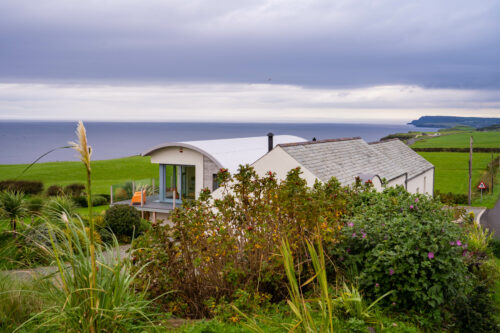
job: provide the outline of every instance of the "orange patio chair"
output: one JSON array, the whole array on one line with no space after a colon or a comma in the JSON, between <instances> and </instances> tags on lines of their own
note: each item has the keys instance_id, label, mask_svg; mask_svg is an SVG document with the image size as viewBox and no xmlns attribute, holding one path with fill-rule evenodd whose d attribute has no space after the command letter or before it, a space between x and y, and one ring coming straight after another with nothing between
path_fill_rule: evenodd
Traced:
<instances>
[{"instance_id":1,"label":"orange patio chair","mask_svg":"<svg viewBox=\"0 0 500 333\"><path fill-rule=\"evenodd\" d=\"M131 200L131 205L138 204L140 205L141 203L141 191L136 191L133 196ZM146 202L146 191L144 190L142 190L142 196L143 200L142 204L144 205Z\"/></svg>"}]
</instances>

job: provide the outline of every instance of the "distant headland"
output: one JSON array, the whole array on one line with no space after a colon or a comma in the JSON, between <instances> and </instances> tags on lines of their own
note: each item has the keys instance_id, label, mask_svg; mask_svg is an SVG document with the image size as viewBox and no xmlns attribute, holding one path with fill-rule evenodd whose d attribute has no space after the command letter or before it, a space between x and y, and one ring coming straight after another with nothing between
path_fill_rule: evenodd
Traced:
<instances>
[{"instance_id":1,"label":"distant headland","mask_svg":"<svg viewBox=\"0 0 500 333\"><path fill-rule=\"evenodd\" d=\"M493 118L471 117L465 117L443 116L422 116L417 120L413 120L408 124L418 127L450 128L458 126L467 126L475 128L482 128L491 126L496 125L500 125L500 118Z\"/></svg>"}]
</instances>

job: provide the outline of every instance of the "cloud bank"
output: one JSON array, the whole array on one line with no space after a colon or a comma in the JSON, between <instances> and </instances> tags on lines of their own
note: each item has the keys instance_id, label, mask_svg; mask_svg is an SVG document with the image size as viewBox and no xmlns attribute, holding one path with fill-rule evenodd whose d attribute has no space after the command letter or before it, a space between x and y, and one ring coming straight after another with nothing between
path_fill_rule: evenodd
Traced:
<instances>
[{"instance_id":1,"label":"cloud bank","mask_svg":"<svg viewBox=\"0 0 500 333\"><path fill-rule=\"evenodd\" d=\"M372 122L403 122L417 118L422 114L492 116L500 114L500 102L498 91L453 89L425 89L415 86L382 86L348 89L311 88L288 85L264 84L196 84L144 85L34 84L16 83L18 84L0 84L0 110L4 110L0 115L0 119L37 119L48 120L61 119L157 121L204 121L237 122L249 121L258 122L339 122L353 121Z\"/></svg>"}]
</instances>

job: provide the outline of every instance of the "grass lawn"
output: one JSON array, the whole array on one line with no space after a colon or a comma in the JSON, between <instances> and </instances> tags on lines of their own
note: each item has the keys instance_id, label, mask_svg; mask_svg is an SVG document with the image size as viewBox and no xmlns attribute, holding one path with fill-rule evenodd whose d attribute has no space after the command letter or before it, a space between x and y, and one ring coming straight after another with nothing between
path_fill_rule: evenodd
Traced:
<instances>
[{"instance_id":1,"label":"grass lawn","mask_svg":"<svg viewBox=\"0 0 500 333\"><path fill-rule=\"evenodd\" d=\"M133 180L137 180L149 178L158 178L159 171L158 164L154 164L150 163L150 157L133 156L125 158L106 160L92 161L92 189L94 194L109 194L111 185ZM86 183L86 173L82 162L49 162L36 164L23 175L19 177L22 171L26 168L27 164L7 165L0 165L0 180L12 179L16 178L26 180L39 180L43 182L46 190L51 185L59 185L64 186L73 183Z\"/></svg>"},{"instance_id":2,"label":"grass lawn","mask_svg":"<svg viewBox=\"0 0 500 333\"><path fill-rule=\"evenodd\" d=\"M442 136L436 137L424 138L414 143L411 147L414 148L465 148L469 147L469 139L471 135L474 137L474 147L495 148L500 148L500 131L481 132L479 131L466 131L464 132L450 132L454 134L443 134Z\"/></svg>"},{"instance_id":3,"label":"grass lawn","mask_svg":"<svg viewBox=\"0 0 500 333\"><path fill-rule=\"evenodd\" d=\"M418 153L435 166L435 189L444 192L448 192L468 194L468 153L444 152L420 152ZM472 182L474 190L478 184L480 177L491 160L491 153L473 153L473 167ZM473 205L478 206L493 207L500 194L500 183L495 187L495 192L493 196L484 193L482 202L478 193L475 194ZM500 174L497 178L499 180Z\"/></svg>"}]
</instances>

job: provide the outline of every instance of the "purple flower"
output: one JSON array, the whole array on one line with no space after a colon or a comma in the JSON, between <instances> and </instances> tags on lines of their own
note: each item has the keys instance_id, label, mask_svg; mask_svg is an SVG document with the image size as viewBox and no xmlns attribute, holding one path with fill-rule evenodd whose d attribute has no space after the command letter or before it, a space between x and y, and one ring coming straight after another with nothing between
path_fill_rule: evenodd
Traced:
<instances>
[{"instance_id":1,"label":"purple flower","mask_svg":"<svg viewBox=\"0 0 500 333\"><path fill-rule=\"evenodd\" d=\"M410 209L414 209L414 206L412 205L410 205Z\"/></svg>"},{"instance_id":2,"label":"purple flower","mask_svg":"<svg viewBox=\"0 0 500 333\"><path fill-rule=\"evenodd\" d=\"M463 257L467 256L467 250L464 250L462 254L462 256L465 256Z\"/></svg>"},{"instance_id":3,"label":"purple flower","mask_svg":"<svg viewBox=\"0 0 500 333\"><path fill-rule=\"evenodd\" d=\"M392 306L395 306L396 304L396 302L392 302Z\"/></svg>"},{"instance_id":4,"label":"purple flower","mask_svg":"<svg viewBox=\"0 0 500 333\"><path fill-rule=\"evenodd\" d=\"M451 245L449 246L454 246L455 244L454 240L453 242L452 240L449 244Z\"/></svg>"},{"instance_id":5,"label":"purple flower","mask_svg":"<svg viewBox=\"0 0 500 333\"><path fill-rule=\"evenodd\" d=\"M403 212L403 208L399 209L402 211L400 212Z\"/></svg>"},{"instance_id":6,"label":"purple flower","mask_svg":"<svg viewBox=\"0 0 500 333\"><path fill-rule=\"evenodd\" d=\"M457 246L462 246L462 244L460 240L457 240L456 243Z\"/></svg>"},{"instance_id":7,"label":"purple flower","mask_svg":"<svg viewBox=\"0 0 500 333\"><path fill-rule=\"evenodd\" d=\"M380 286L379 283L376 283L375 286L377 288L381 287Z\"/></svg>"},{"instance_id":8,"label":"purple flower","mask_svg":"<svg viewBox=\"0 0 500 333\"><path fill-rule=\"evenodd\" d=\"M433 259L434 257L434 253L432 252L428 252L428 257L429 259Z\"/></svg>"},{"instance_id":9,"label":"purple flower","mask_svg":"<svg viewBox=\"0 0 500 333\"><path fill-rule=\"evenodd\" d=\"M389 271L389 275L391 275L391 277L394 273L394 269L390 268Z\"/></svg>"},{"instance_id":10,"label":"purple flower","mask_svg":"<svg viewBox=\"0 0 500 333\"><path fill-rule=\"evenodd\" d=\"M419 199L417 197L415 200L415 203L418 203L419 201Z\"/></svg>"},{"instance_id":11,"label":"purple flower","mask_svg":"<svg viewBox=\"0 0 500 333\"><path fill-rule=\"evenodd\" d=\"M366 233L363 233L362 236L363 240L364 239L367 237Z\"/></svg>"},{"instance_id":12,"label":"purple flower","mask_svg":"<svg viewBox=\"0 0 500 333\"><path fill-rule=\"evenodd\" d=\"M351 222L349 222L348 225L349 227L353 227L355 225Z\"/></svg>"},{"instance_id":13,"label":"purple flower","mask_svg":"<svg viewBox=\"0 0 500 333\"><path fill-rule=\"evenodd\" d=\"M384 227L385 227L385 223L382 223L381 226Z\"/></svg>"},{"instance_id":14,"label":"purple flower","mask_svg":"<svg viewBox=\"0 0 500 333\"><path fill-rule=\"evenodd\" d=\"M352 250L349 248L347 248L346 251L348 253Z\"/></svg>"}]
</instances>

